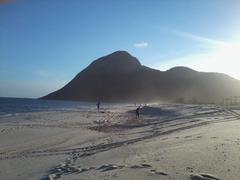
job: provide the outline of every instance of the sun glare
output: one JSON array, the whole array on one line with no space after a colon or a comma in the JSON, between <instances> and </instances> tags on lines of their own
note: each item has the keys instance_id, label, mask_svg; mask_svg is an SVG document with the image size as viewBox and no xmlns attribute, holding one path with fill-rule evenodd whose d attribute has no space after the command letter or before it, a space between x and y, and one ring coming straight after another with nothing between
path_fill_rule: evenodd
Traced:
<instances>
[{"instance_id":1,"label":"sun glare","mask_svg":"<svg viewBox=\"0 0 240 180\"><path fill-rule=\"evenodd\" d=\"M184 66L187 66L192 68L198 71L211 72L218 72L227 74L235 78L240 80L240 69L239 71L240 63L240 43L224 43L224 44L217 46L211 50L207 53L197 54L183 58L179 59L175 61L177 65L183 62Z\"/></svg>"},{"instance_id":2,"label":"sun glare","mask_svg":"<svg viewBox=\"0 0 240 180\"><path fill-rule=\"evenodd\" d=\"M240 79L240 73L239 69L240 65L239 59L240 61L240 44L238 43L225 43L227 44L223 45L216 49L216 50L213 54L212 58L210 60L210 65L212 69L218 72L221 72L226 73L238 79Z\"/></svg>"}]
</instances>

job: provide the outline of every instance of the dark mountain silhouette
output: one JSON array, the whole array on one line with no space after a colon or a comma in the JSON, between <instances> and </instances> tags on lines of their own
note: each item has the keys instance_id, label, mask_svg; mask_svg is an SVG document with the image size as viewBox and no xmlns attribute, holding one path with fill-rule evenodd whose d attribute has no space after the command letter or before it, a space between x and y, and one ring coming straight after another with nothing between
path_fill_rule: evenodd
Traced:
<instances>
[{"instance_id":1,"label":"dark mountain silhouette","mask_svg":"<svg viewBox=\"0 0 240 180\"><path fill-rule=\"evenodd\" d=\"M220 102L225 97L240 95L240 81L232 78L224 74L218 73L207 73L195 71L186 67L175 67L166 71L161 71L149 68L140 64L139 60L128 53L129 52L122 51L118 51L100 58L94 61L85 69L80 73L64 87L46 96L42 97L44 99L69 100L95 101L99 99L102 101L110 101L121 102L125 101L134 102L164 101L173 102L188 102L205 103Z\"/></svg>"}]
</instances>

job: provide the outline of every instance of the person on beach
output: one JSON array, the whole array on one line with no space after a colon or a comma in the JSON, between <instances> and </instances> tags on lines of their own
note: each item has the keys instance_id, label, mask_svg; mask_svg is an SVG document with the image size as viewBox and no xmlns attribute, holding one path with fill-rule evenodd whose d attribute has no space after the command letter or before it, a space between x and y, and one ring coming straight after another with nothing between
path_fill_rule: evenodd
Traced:
<instances>
[{"instance_id":1,"label":"person on beach","mask_svg":"<svg viewBox=\"0 0 240 180\"><path fill-rule=\"evenodd\" d=\"M139 118L140 114L140 106L137 106L139 107L135 110L136 114L136 118Z\"/></svg>"},{"instance_id":2,"label":"person on beach","mask_svg":"<svg viewBox=\"0 0 240 180\"><path fill-rule=\"evenodd\" d=\"M100 100L98 100L97 105L97 109L99 113L100 105Z\"/></svg>"}]
</instances>

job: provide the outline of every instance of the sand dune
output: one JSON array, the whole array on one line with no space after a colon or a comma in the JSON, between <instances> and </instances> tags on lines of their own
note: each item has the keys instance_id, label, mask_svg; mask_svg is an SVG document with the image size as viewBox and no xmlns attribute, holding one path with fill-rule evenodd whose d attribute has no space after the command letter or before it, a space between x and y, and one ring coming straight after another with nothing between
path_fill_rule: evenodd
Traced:
<instances>
[{"instance_id":1,"label":"sand dune","mask_svg":"<svg viewBox=\"0 0 240 180\"><path fill-rule=\"evenodd\" d=\"M134 112L135 106L127 105L108 107L103 108L100 113L93 111L69 111L26 113L6 117L0 116L0 173L1 179L91 179L190 179L194 180L207 179L226 179L239 180L240 166L240 111L235 107L223 107L211 105L163 105L154 104L142 107L140 119L136 119Z\"/></svg>"}]
</instances>

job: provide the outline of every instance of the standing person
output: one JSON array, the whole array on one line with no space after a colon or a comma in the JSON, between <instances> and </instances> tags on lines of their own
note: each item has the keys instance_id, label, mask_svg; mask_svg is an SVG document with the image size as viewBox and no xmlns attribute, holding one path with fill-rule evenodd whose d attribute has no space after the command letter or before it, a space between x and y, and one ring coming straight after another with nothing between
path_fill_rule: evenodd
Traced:
<instances>
[{"instance_id":1,"label":"standing person","mask_svg":"<svg viewBox=\"0 0 240 180\"><path fill-rule=\"evenodd\" d=\"M99 113L100 105L100 100L98 100L97 105L97 109Z\"/></svg>"},{"instance_id":2,"label":"standing person","mask_svg":"<svg viewBox=\"0 0 240 180\"><path fill-rule=\"evenodd\" d=\"M138 106L138 107L135 112L136 112L136 118L139 118L140 112L140 106Z\"/></svg>"}]
</instances>

